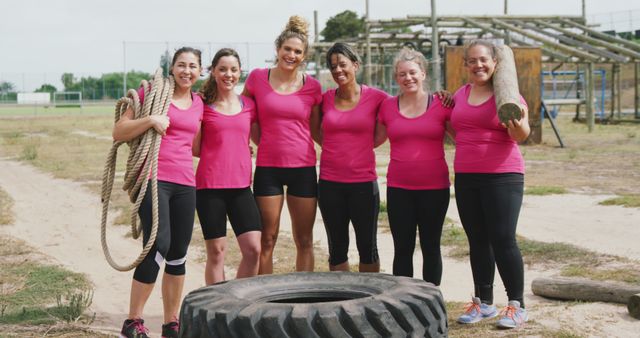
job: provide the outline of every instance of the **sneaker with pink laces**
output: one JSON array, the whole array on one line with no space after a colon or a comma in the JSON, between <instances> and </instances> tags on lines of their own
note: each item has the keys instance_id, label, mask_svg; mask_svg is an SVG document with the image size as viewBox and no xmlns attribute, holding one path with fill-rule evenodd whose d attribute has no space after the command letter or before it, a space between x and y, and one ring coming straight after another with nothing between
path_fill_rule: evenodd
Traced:
<instances>
[{"instance_id":1,"label":"sneaker with pink laces","mask_svg":"<svg viewBox=\"0 0 640 338\"><path fill-rule=\"evenodd\" d=\"M144 325L144 320L139 318L135 319L128 319L124 321L122 329L120 334L120 338L149 338L148 333L149 333L148 329Z\"/></svg>"},{"instance_id":2,"label":"sneaker with pink laces","mask_svg":"<svg viewBox=\"0 0 640 338\"><path fill-rule=\"evenodd\" d=\"M178 338L179 336L179 322L176 320L162 325L162 338Z\"/></svg>"},{"instance_id":3,"label":"sneaker with pink laces","mask_svg":"<svg viewBox=\"0 0 640 338\"><path fill-rule=\"evenodd\" d=\"M498 328L506 329L510 329L518 327L524 325L528 319L528 315L526 309L521 307L519 301L513 300L514 301L509 301L507 306L500 313L501 317L496 324Z\"/></svg>"},{"instance_id":4,"label":"sneaker with pink laces","mask_svg":"<svg viewBox=\"0 0 640 338\"><path fill-rule=\"evenodd\" d=\"M494 305L490 305L482 303L479 297L473 297L471 302L467 304L465 308L465 312L457 319L457 322L463 324L470 324L478 322L484 319L492 318L498 315L497 309Z\"/></svg>"}]
</instances>

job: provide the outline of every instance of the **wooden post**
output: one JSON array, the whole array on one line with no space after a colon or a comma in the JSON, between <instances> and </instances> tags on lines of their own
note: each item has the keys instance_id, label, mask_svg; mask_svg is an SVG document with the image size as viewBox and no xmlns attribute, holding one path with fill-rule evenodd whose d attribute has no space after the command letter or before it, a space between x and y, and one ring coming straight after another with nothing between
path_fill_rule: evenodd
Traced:
<instances>
[{"instance_id":1,"label":"wooden post","mask_svg":"<svg viewBox=\"0 0 640 338\"><path fill-rule=\"evenodd\" d=\"M616 83L617 91L616 99L617 101L617 114L618 119L621 119L621 97L622 93L621 82L621 76L620 72L621 68L620 64L615 64L616 66L616 79L617 85Z\"/></svg>"},{"instance_id":2,"label":"wooden post","mask_svg":"<svg viewBox=\"0 0 640 338\"><path fill-rule=\"evenodd\" d=\"M315 76L318 81L322 81L320 77L320 66L321 60L320 56L321 52L321 48L317 48L314 50L315 54ZM319 41L318 17L318 11L314 9L314 42L317 44Z\"/></svg>"},{"instance_id":3,"label":"wooden post","mask_svg":"<svg viewBox=\"0 0 640 338\"><path fill-rule=\"evenodd\" d=\"M433 84L432 91L437 91L441 89L441 83L440 79L441 75L441 65L439 51L439 42L437 22L436 5L436 0L431 0L431 19L432 41L432 71L431 75Z\"/></svg>"},{"instance_id":4,"label":"wooden post","mask_svg":"<svg viewBox=\"0 0 640 338\"><path fill-rule=\"evenodd\" d=\"M629 299L627 306L629 313L631 316L637 319L640 319L640 293L638 294L632 295Z\"/></svg>"},{"instance_id":5,"label":"wooden post","mask_svg":"<svg viewBox=\"0 0 640 338\"><path fill-rule=\"evenodd\" d=\"M593 79L593 75L594 63L590 62L586 64L585 80L586 84L585 96L586 102L585 102L588 131L592 132L594 128L595 121L593 95L594 83Z\"/></svg>"},{"instance_id":6,"label":"wooden post","mask_svg":"<svg viewBox=\"0 0 640 338\"><path fill-rule=\"evenodd\" d=\"M616 68L617 64L613 63L611 69L611 76L610 95L611 105L610 118L613 118L614 116L616 100L615 101L616 93L616 84L615 80L616 72Z\"/></svg>"},{"instance_id":7,"label":"wooden post","mask_svg":"<svg viewBox=\"0 0 640 338\"><path fill-rule=\"evenodd\" d=\"M365 14L366 18L365 23L366 45L366 58L364 70L364 81L366 85L370 86L372 85L371 74L371 49L370 28L371 24L369 22L370 17L369 16L369 0L366 0L366 9Z\"/></svg>"},{"instance_id":8,"label":"wooden post","mask_svg":"<svg viewBox=\"0 0 640 338\"><path fill-rule=\"evenodd\" d=\"M596 301L609 302L627 304L632 296L640 293L640 286L635 286L625 285L621 283L603 282L598 282L586 279L566 278L537 278L532 281L531 287L532 291L535 295L549 298L569 300Z\"/></svg>"},{"instance_id":9,"label":"wooden post","mask_svg":"<svg viewBox=\"0 0 640 338\"><path fill-rule=\"evenodd\" d=\"M498 62L493 77L493 83L496 105L498 111L498 115L501 121L505 123L513 119L519 120L521 116L521 108L519 88L515 62L513 53L510 47L505 45L497 48L497 58Z\"/></svg>"},{"instance_id":10,"label":"wooden post","mask_svg":"<svg viewBox=\"0 0 640 338\"><path fill-rule=\"evenodd\" d=\"M634 66L634 114L636 119L640 119L640 100L639 85L640 85L639 81L639 77L640 63L635 61Z\"/></svg>"}]
</instances>

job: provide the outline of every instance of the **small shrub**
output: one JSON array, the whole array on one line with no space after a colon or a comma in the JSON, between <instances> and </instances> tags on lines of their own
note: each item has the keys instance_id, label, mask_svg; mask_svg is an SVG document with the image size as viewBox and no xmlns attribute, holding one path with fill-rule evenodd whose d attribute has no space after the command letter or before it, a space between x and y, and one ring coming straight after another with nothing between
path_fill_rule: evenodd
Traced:
<instances>
[{"instance_id":1,"label":"small shrub","mask_svg":"<svg viewBox=\"0 0 640 338\"><path fill-rule=\"evenodd\" d=\"M21 158L28 161L32 161L36 159L38 156L38 149L37 145L30 143L28 144L27 144L23 147L22 156Z\"/></svg>"}]
</instances>

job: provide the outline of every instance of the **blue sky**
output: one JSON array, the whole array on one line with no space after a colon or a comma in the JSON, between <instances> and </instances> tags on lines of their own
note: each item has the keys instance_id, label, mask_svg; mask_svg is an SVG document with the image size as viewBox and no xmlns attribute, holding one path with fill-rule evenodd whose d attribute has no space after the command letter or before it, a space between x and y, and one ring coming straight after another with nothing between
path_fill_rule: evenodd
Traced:
<instances>
[{"instance_id":1,"label":"blue sky","mask_svg":"<svg viewBox=\"0 0 640 338\"><path fill-rule=\"evenodd\" d=\"M347 9L364 14L366 0L235 0L231 1L197 0L170 1L166 0L111 1L71 0L2 0L3 18L0 22L0 81L12 81L18 89L32 90L44 82L58 85L61 72L71 72L77 75L92 75L123 70L126 56L126 68L151 72L157 66L161 53L166 49L172 50L183 45L193 45L203 49L205 59L209 59L218 48L230 46L239 50L246 68L263 67L273 54L273 41L291 14L300 14L313 23L313 11L318 10L320 31L328 18ZM509 0L509 14L581 15L581 0ZM413 14L430 15L430 0L370 0L370 18L385 19ZM437 0L437 13L445 15L463 15L502 14L504 0ZM630 0L587 0L587 18L599 14L603 20L620 21L628 16ZM640 23L640 3L632 13L636 22Z\"/></svg>"}]
</instances>

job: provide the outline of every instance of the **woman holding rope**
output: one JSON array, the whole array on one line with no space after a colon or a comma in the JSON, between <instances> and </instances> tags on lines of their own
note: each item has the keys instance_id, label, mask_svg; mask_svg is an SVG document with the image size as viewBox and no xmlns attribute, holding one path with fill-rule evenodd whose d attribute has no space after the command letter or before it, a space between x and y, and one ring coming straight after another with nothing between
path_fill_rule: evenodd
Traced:
<instances>
[{"instance_id":1,"label":"woman holding rope","mask_svg":"<svg viewBox=\"0 0 640 338\"><path fill-rule=\"evenodd\" d=\"M244 94L254 99L257 106L259 128L252 129L252 139L258 146L254 184L254 192L261 215L263 229L261 242L262 250L260 258L259 274L269 274L273 272L273 251L278 236L281 214L285 197L284 186L287 186L286 199L292 223L292 232L297 251L296 258L296 271L312 271L314 267L313 238L313 228L316 212L317 191L316 154L311 132L319 121L319 105L321 101L321 86L317 80L305 74L301 67L308 50L308 23L300 16L291 16L287 25L275 41L277 58L275 67L253 70L246 80Z\"/></svg>"},{"instance_id":2,"label":"woman holding rope","mask_svg":"<svg viewBox=\"0 0 640 338\"><path fill-rule=\"evenodd\" d=\"M144 307L154 287L158 273L163 262L165 266L162 282L162 298L164 310L164 319L162 329L162 337L178 337L179 326L177 318L182 296L187 248L191 239L195 213L195 181L191 148L202 119L203 103L199 96L191 91L192 87L199 78L201 71L201 54L199 50L188 47L183 47L176 51L172 60L170 72L175 81L175 87L168 112L166 116L156 115L135 119L133 110L130 106L114 126L113 137L115 141L127 141L137 138L152 127L162 136L158 160L158 206L159 222L156 241L151 250L135 270L131 288L128 318L124 322L121 332L121 337L148 337L148 329L144 326L143 313ZM152 209L151 188L147 189L139 211L139 215L143 229L143 243L148 243L152 224ZM144 100L144 92L139 91L140 99Z\"/></svg>"},{"instance_id":3,"label":"woman holding rope","mask_svg":"<svg viewBox=\"0 0 640 338\"><path fill-rule=\"evenodd\" d=\"M461 221L469 241L470 261L476 293L464 312L458 319L459 323L468 324L497 316L498 312L493 304L493 284L496 265L504 283L509 301L497 323L499 328L513 328L523 325L528 319L523 297L524 287L524 271L522 257L516 241L516 228L523 197L524 175L525 165L517 143L526 140L530 132L526 104L521 97L522 115L520 119L510 119L505 125L498 117L492 78L497 66L496 48L490 41L474 40L465 48L464 59L470 82L459 89L454 95L455 106L451 116L451 123L456 135L456 148L454 164L456 201Z\"/></svg>"},{"instance_id":4,"label":"woman holding rope","mask_svg":"<svg viewBox=\"0 0 640 338\"><path fill-rule=\"evenodd\" d=\"M227 246L226 239L227 215L233 228L242 254L242 258L237 270L236 278L250 277L258 274L261 232L260 214L250 188L252 167L249 143L251 124L256 123L255 103L248 97L235 94L234 89L240 78L241 72L240 57L234 49L224 48L215 53L210 69L210 76L201 91L205 105L201 133L194 144L193 154L200 157L196 174L196 206L206 244L207 256L205 279L207 285L225 280L224 271L224 258Z\"/></svg>"}]
</instances>

